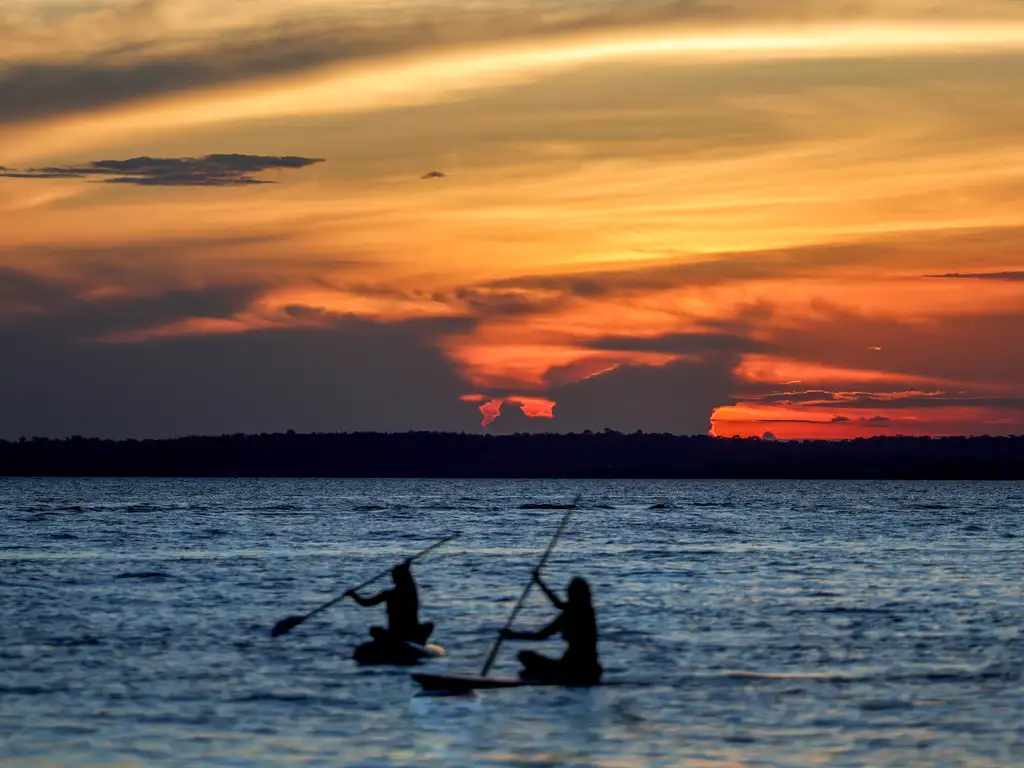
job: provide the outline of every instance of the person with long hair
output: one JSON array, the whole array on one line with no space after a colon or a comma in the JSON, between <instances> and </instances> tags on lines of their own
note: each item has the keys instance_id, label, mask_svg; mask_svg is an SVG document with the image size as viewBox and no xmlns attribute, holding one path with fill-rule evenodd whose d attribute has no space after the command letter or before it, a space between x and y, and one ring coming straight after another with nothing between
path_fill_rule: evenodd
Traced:
<instances>
[{"instance_id":1,"label":"person with long hair","mask_svg":"<svg viewBox=\"0 0 1024 768\"><path fill-rule=\"evenodd\" d=\"M568 585L567 600L563 601L542 581L539 571L534 571L534 580L560 614L557 618L546 627L535 632L503 631L502 637L512 640L543 640L560 633L567 646L566 651L560 659L553 659L532 651L524 651L517 655L522 665L519 675L522 680L544 680L572 686L591 686L599 683L603 672L597 653L598 630L589 584L582 577L574 577Z\"/></svg>"}]
</instances>

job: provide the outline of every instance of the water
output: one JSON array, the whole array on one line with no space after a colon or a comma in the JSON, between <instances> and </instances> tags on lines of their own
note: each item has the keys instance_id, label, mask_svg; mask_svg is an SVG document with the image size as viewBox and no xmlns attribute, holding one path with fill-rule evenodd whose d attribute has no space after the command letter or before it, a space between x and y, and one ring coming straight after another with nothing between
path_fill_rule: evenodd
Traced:
<instances>
[{"instance_id":1,"label":"water","mask_svg":"<svg viewBox=\"0 0 1024 768\"><path fill-rule=\"evenodd\" d=\"M0 480L0 607L0 756L5 766L318 765L375 766L1000 766L1024 765L1024 597L1024 484L598 482L222 480ZM637 683L589 690L525 689L485 692L475 699L414 699L416 688L403 669L355 667L348 654L383 612L342 603L283 637L271 640L267 631L281 617L304 612L454 529L463 536L416 567L425 619L438 622L432 640L446 647L451 657L424 665L427 670L477 671L562 512L518 509L522 503L567 502L580 490L585 499L545 572L560 589L574 572L587 576L594 587L607 679ZM539 626L551 614L534 594L518 626ZM533 646L509 642L493 672L515 674L514 651Z\"/></svg>"}]
</instances>

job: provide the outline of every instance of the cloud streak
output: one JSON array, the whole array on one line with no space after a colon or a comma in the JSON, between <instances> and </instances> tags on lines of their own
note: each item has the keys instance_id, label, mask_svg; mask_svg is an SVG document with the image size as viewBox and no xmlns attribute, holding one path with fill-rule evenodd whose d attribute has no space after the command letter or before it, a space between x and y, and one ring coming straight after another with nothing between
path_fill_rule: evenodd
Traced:
<instances>
[{"instance_id":1,"label":"cloud streak","mask_svg":"<svg viewBox=\"0 0 1024 768\"><path fill-rule=\"evenodd\" d=\"M1001 272L975 273L951 273L931 275L926 275L926 277L936 279L965 279L1019 281L1024 281L1024 271L1003 271Z\"/></svg>"},{"instance_id":2,"label":"cloud streak","mask_svg":"<svg viewBox=\"0 0 1024 768\"><path fill-rule=\"evenodd\" d=\"M556 271L545 274L523 274L491 281L484 287L491 292L523 292L534 291L556 294L564 301L575 299L603 300L648 295L652 292L677 288L708 289L744 282L819 279L835 272L874 269L878 275L895 268L920 269L920 263L935 254L980 253L979 242L984 240L987 251L1016 250L1024 243L1024 228L1006 227L959 231L933 230L908 231L881 237L871 234L837 243L822 242L785 248L694 254L676 251L650 252L648 258L622 266ZM1015 280L1017 272L994 273L990 279ZM880 345L865 344L866 349Z\"/></svg>"},{"instance_id":3,"label":"cloud streak","mask_svg":"<svg viewBox=\"0 0 1024 768\"><path fill-rule=\"evenodd\" d=\"M778 405L798 405L802 408L833 411L839 409L874 409L890 410L965 407L978 407L1008 410L1024 410L1024 397L978 396L937 391L926 393L915 392L903 393L827 392L778 394L757 398L744 398L744 402ZM836 416L833 421L849 421L846 417ZM875 421L888 420L880 417Z\"/></svg>"},{"instance_id":4,"label":"cloud streak","mask_svg":"<svg viewBox=\"0 0 1024 768\"><path fill-rule=\"evenodd\" d=\"M69 118L48 123L51 135L42 137L30 123L4 139L16 156L39 156L66 144L65 131L101 144L143 131L166 131L187 126L290 115L347 114L465 99L484 90L530 82L560 72L612 61L659 61L720 64L742 62L963 55L1024 51L1024 15L1019 21L965 23L868 21L835 21L771 30L694 23L677 9L673 16L660 4L644 4L647 12L622 13L622 7L580 14L524 13L508 24L494 6L475 18L476 24L444 14L425 22L425 26L387 30L376 21L350 42L306 25L284 26L285 42L266 29L238 50L237 35L224 44L216 36L204 46L170 46L170 51L150 51L140 42L142 53L128 54L122 40L116 51L81 60L10 63L0 78L0 119L12 125L42 118ZM346 27L325 25L336 32Z\"/></svg>"},{"instance_id":5,"label":"cloud streak","mask_svg":"<svg viewBox=\"0 0 1024 768\"><path fill-rule=\"evenodd\" d=\"M144 186L213 186L217 187L275 183L270 180L256 178L256 174L272 170L299 169L324 161L322 159L291 156L263 156L240 154L212 154L200 157L176 158L137 157L124 160L101 160L79 165L37 168L19 171L0 167L0 177L25 179L96 178L106 183L129 184Z\"/></svg>"}]
</instances>

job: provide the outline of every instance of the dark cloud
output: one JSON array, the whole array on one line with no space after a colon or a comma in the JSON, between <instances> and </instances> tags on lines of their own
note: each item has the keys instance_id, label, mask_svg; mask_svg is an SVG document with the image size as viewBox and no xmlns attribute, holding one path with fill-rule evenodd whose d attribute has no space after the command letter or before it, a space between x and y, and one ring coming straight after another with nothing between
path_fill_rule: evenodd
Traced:
<instances>
[{"instance_id":1,"label":"dark cloud","mask_svg":"<svg viewBox=\"0 0 1024 768\"><path fill-rule=\"evenodd\" d=\"M443 172L434 170L427 173L422 176L421 175L421 179L435 179L446 178L447 174Z\"/></svg>"},{"instance_id":2,"label":"dark cloud","mask_svg":"<svg viewBox=\"0 0 1024 768\"><path fill-rule=\"evenodd\" d=\"M159 295L176 286L248 284L262 286L303 283L327 270L342 270L355 262L338 258L324 262L316 255L291 254L292 235L271 230L256 234L229 234L207 237L166 237L99 245L55 244L0 247L0 264L37 264L56 275L45 280L26 273L0 267L0 315L15 310L13 292L19 283L19 307L27 305L26 285L32 284L41 296L30 305L53 309L43 300L57 291L72 298L114 285L126 295ZM269 249L289 253L288 259L272 261L265 258Z\"/></svg>"},{"instance_id":3,"label":"dark cloud","mask_svg":"<svg viewBox=\"0 0 1024 768\"><path fill-rule=\"evenodd\" d=\"M457 305L481 318L493 318L539 314L555 310L564 305L566 299L561 296L539 296L531 292L485 288L466 287L458 289L449 296L441 297L444 302Z\"/></svg>"},{"instance_id":4,"label":"dark cloud","mask_svg":"<svg viewBox=\"0 0 1024 768\"><path fill-rule=\"evenodd\" d=\"M419 318L415 320L401 321L385 324L389 327L415 326L428 338L435 339L449 335L470 333L476 328L477 320L471 317L460 316L442 317ZM322 326L344 329L369 323L375 324L351 314L336 312L317 307L302 305L291 305L284 308L285 314L298 320L313 321Z\"/></svg>"},{"instance_id":5,"label":"dark cloud","mask_svg":"<svg viewBox=\"0 0 1024 768\"><path fill-rule=\"evenodd\" d=\"M436 338L457 327L447 320L382 324L337 315L320 327L286 327L233 334L164 338L134 343L96 342L95 337L131 332L196 317L221 318L233 316L260 294L260 286L224 286L198 290L176 290L142 298L99 301L78 299L72 289L8 270L0 274L0 289L5 307L11 295L44 311L0 315L0 355L6 374L0 378L0 438L34 435L164 436L181 434L295 430L479 430L478 409L458 399L468 388L435 345Z\"/></svg>"},{"instance_id":6,"label":"dark cloud","mask_svg":"<svg viewBox=\"0 0 1024 768\"><path fill-rule=\"evenodd\" d=\"M839 409L874 409L897 410L909 408L920 409L958 407L972 407L1014 410L1024 410L1024 397L1002 396L973 396L968 394L939 391L931 392L833 392L817 390L804 392L789 392L744 396L744 402L777 405L797 405L804 408L832 411ZM832 421L851 421L847 417L837 416ZM887 421L886 417L879 416L874 418L875 422Z\"/></svg>"},{"instance_id":7,"label":"dark cloud","mask_svg":"<svg viewBox=\"0 0 1024 768\"><path fill-rule=\"evenodd\" d=\"M807 390L809 391L791 392L780 392L762 395L750 398L763 403L796 404L813 403L824 401L834 401L836 397L835 393L823 390Z\"/></svg>"},{"instance_id":8,"label":"dark cloud","mask_svg":"<svg viewBox=\"0 0 1024 768\"><path fill-rule=\"evenodd\" d=\"M826 427L840 427L856 423L866 427L886 427L892 420L888 418L879 416L873 417L862 417L856 422L848 417L840 416L835 416L829 422L811 419L759 419L756 423L763 424L797 424L814 425Z\"/></svg>"},{"instance_id":9,"label":"dark cloud","mask_svg":"<svg viewBox=\"0 0 1024 768\"><path fill-rule=\"evenodd\" d=\"M44 280L29 273L9 267L0 266L0 319L6 313L37 309L44 306L51 306L56 302L60 302L68 297L68 289L58 284Z\"/></svg>"},{"instance_id":10,"label":"dark cloud","mask_svg":"<svg viewBox=\"0 0 1024 768\"><path fill-rule=\"evenodd\" d=\"M11 61L0 73L0 122L14 122L77 112L155 96L211 86L239 83L252 79L298 72L312 67L429 47L429 34L418 41L411 29L388 31L352 23L350 18L302 18L297 14L271 25L254 24L219 38L210 35L204 46L183 46L186 50L168 51L145 39L124 50L140 20L127 17L133 9L121 16L116 7L110 7L111 27L124 26L124 40L99 51L78 55L54 56L52 61Z\"/></svg>"},{"instance_id":11,"label":"dark cloud","mask_svg":"<svg viewBox=\"0 0 1024 768\"><path fill-rule=\"evenodd\" d=\"M569 293L575 296L583 298L599 297L608 293L608 289L600 284L590 280L578 280L568 284L567 289Z\"/></svg>"},{"instance_id":12,"label":"dark cloud","mask_svg":"<svg viewBox=\"0 0 1024 768\"><path fill-rule=\"evenodd\" d=\"M952 395L945 393L931 394L899 395L884 397L863 394L853 398L832 403L829 407L889 409L917 408L975 407L1014 410L1024 410L1024 397L1012 397ZM875 419L882 420L883 416Z\"/></svg>"},{"instance_id":13,"label":"dark cloud","mask_svg":"<svg viewBox=\"0 0 1024 768\"><path fill-rule=\"evenodd\" d=\"M75 178L81 178L84 174L68 171L61 171L57 169L31 169L24 171L8 170L0 171L0 177L7 178L36 179Z\"/></svg>"},{"instance_id":14,"label":"dark cloud","mask_svg":"<svg viewBox=\"0 0 1024 768\"><path fill-rule=\"evenodd\" d=\"M48 279L7 268L0 275L0 353L10 374L0 384L0 436L82 434L133 436L268 430L479 430L479 407L459 399L472 388L439 349L440 339L473 331L479 319L467 315L385 324L301 305L286 307L280 328L231 334L157 337L143 333L187 320L236 318L262 296L271 283L224 284L192 289L150 289L144 294L93 300L86 284ZM529 419L511 398L490 431L566 431L601 430L706 433L713 408L726 403L736 383L732 373L744 345L739 338L716 333L669 336L657 342L690 358L661 368L626 364L587 379L581 370L532 395L546 394L557 402L554 419ZM613 337L605 346L629 349L635 345ZM622 362L621 355L608 352L609 366Z\"/></svg>"},{"instance_id":15,"label":"dark cloud","mask_svg":"<svg viewBox=\"0 0 1024 768\"><path fill-rule=\"evenodd\" d=\"M728 396L734 385L733 369L737 359L729 355L715 355L706 360L696 361L685 360L658 367L634 365L622 365L609 372L553 388L546 394L556 402L552 427L561 432L578 432L588 429L596 431L607 428L624 432L640 430L647 432L685 434L706 434L710 428L710 416L716 407L735 403Z\"/></svg>"},{"instance_id":16,"label":"dark cloud","mask_svg":"<svg viewBox=\"0 0 1024 768\"><path fill-rule=\"evenodd\" d=\"M137 157L124 160L101 160L79 165L37 168L20 171L2 170L0 177L15 178L98 178L107 183L131 184L145 186L231 186L274 183L270 180L254 178L256 174L271 170L300 169L323 161L322 159L291 156L264 156L240 154L212 154L201 157L187 158L163 158Z\"/></svg>"},{"instance_id":17,"label":"dark cloud","mask_svg":"<svg viewBox=\"0 0 1024 768\"><path fill-rule=\"evenodd\" d=\"M56 339L74 343L158 327L185 319L226 319L245 309L267 289L262 283L216 285L194 289L176 288L98 300L81 298L82 286L68 281L52 281L11 268L0 268L0 335L24 339L25 344L48 344Z\"/></svg>"},{"instance_id":18,"label":"dark cloud","mask_svg":"<svg viewBox=\"0 0 1024 768\"><path fill-rule=\"evenodd\" d=\"M488 430L498 432L577 432L609 429L625 432L637 431L682 434L705 434L709 431L711 415L715 408L736 403L731 394L738 384L734 374L746 341L720 334L678 334L655 339L633 339L629 337L612 337L595 343L595 349L607 350L607 354L549 370L546 376L547 386L530 393L555 401L552 419L526 417L514 403L512 393L491 389L482 393L495 399L510 398ZM614 351L655 351L686 356L681 359L661 366L635 364Z\"/></svg>"},{"instance_id":19,"label":"dark cloud","mask_svg":"<svg viewBox=\"0 0 1024 768\"><path fill-rule=\"evenodd\" d=\"M462 287L450 292L440 292L431 296L432 300L470 312L481 318L494 318L542 314L559 311L575 300L600 297L608 293L607 289L593 281L569 279L552 285L534 284L517 285L514 280Z\"/></svg>"},{"instance_id":20,"label":"dark cloud","mask_svg":"<svg viewBox=\"0 0 1024 768\"><path fill-rule=\"evenodd\" d=\"M166 16L180 16L174 0L145 0L127 3L108 0L76 13L45 8L21 25L14 16L0 19L4 42L35 41L38 48L50 41L49 61L9 54L0 73L0 124L74 112L203 87L237 83L268 76L279 76L321 66L466 45L685 19L724 19L750 17L751 11L741 5L717 0L606 0L575 4L571 11L547 0L510 3L408 3L398 15L386 7L376 10L363 4L295 5L286 11L250 2L223 2L207 20L213 30L218 20L236 18L220 33L152 36L152 28ZM78 51L73 43L88 35L90 47ZM789 8L800 17L799 0L794 1Z\"/></svg>"},{"instance_id":21,"label":"dark cloud","mask_svg":"<svg viewBox=\"0 0 1024 768\"><path fill-rule=\"evenodd\" d=\"M0 381L0 436L85 434L107 436L143 436L295 430L332 431L479 430L479 412L457 398L465 388L444 356L429 344L429 337L414 325L351 324L345 327L259 331L233 335L184 337L134 344L71 343L57 340L31 348L0 338L0 346L9 374Z\"/></svg>"},{"instance_id":22,"label":"dark cloud","mask_svg":"<svg viewBox=\"0 0 1024 768\"><path fill-rule=\"evenodd\" d=\"M488 433L497 434L515 434L519 433L530 434L559 431L554 419L539 417L529 417L518 403L512 400L505 400L501 405L498 417L485 428Z\"/></svg>"},{"instance_id":23,"label":"dark cloud","mask_svg":"<svg viewBox=\"0 0 1024 768\"><path fill-rule=\"evenodd\" d=\"M993 280L1020 281L1024 281L1024 271L1001 271L1003 272L980 273L951 273L930 275L926 275L927 278L942 279L970 279Z\"/></svg>"},{"instance_id":24,"label":"dark cloud","mask_svg":"<svg viewBox=\"0 0 1024 768\"><path fill-rule=\"evenodd\" d=\"M286 249L292 241L292 233L267 232L255 234L233 234L203 237L160 237L99 245L69 244L22 245L0 248L0 260L34 263L57 263L93 282L131 284L133 274L155 276L159 281L168 279L163 269L174 269L184 265L188 276L196 277L196 259L207 267L209 272L237 272L240 260L236 258L229 264L220 264L217 257L224 251L244 252L251 246L274 246ZM346 266L359 262L336 259L325 262L318 258L304 259L298 254L288 260L287 268L299 263L319 271L326 267Z\"/></svg>"},{"instance_id":25,"label":"dark cloud","mask_svg":"<svg viewBox=\"0 0 1024 768\"><path fill-rule=\"evenodd\" d=\"M625 432L643 431L682 434L706 434L710 428L710 417L715 408L737 402L732 395L738 383L733 372L744 353L767 350L767 346L739 335L710 331L670 334L649 338L610 335L584 344L598 354L593 357L549 370L545 377L547 385L536 393L554 401L553 419L531 419L511 411L507 402L491 430L574 432L609 429ZM660 366L634 364L628 354L637 352L657 353L680 356L679 360ZM490 392L497 400L503 396L501 392Z\"/></svg>"},{"instance_id":26,"label":"dark cloud","mask_svg":"<svg viewBox=\"0 0 1024 768\"><path fill-rule=\"evenodd\" d=\"M835 422L824 422L819 420L807 419L760 419L755 422L761 424L810 424L822 426L831 426L835 424Z\"/></svg>"}]
</instances>

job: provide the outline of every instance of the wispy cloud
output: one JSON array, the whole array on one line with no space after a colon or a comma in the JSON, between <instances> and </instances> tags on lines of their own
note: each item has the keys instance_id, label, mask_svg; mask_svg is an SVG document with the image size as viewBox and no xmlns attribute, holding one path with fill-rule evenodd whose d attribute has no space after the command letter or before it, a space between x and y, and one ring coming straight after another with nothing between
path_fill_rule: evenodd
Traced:
<instances>
[{"instance_id":1,"label":"wispy cloud","mask_svg":"<svg viewBox=\"0 0 1024 768\"><path fill-rule=\"evenodd\" d=\"M842 416L835 416L831 420L799 419L772 418L758 419L756 423L763 424L797 424L816 425L820 427L846 427L850 426L873 427L888 427L892 419L882 416L861 417L857 420Z\"/></svg>"},{"instance_id":2,"label":"wispy cloud","mask_svg":"<svg viewBox=\"0 0 1024 768\"><path fill-rule=\"evenodd\" d=\"M797 407L809 411L862 410L877 410L896 411L910 409L973 408L987 408L1007 410L1024 410L1024 397L978 395L943 391L921 392L916 391L896 392L876 392L808 391L808 392L774 393L762 396L743 397L745 403L768 406ZM851 421L847 416L834 416L832 422L839 423ZM876 422L889 421L887 417L876 416L872 420Z\"/></svg>"},{"instance_id":3,"label":"wispy cloud","mask_svg":"<svg viewBox=\"0 0 1024 768\"><path fill-rule=\"evenodd\" d=\"M199 0L102 0L78 5L52 0L10 0L11 8L0 19L0 34L5 42L0 71L0 119L15 121L56 115L187 90L242 82L256 78L292 74L308 69L501 41L613 29L621 26L666 22L731 20L762 16L757 4L707 2L703 0L577 0L571 4L560 0L482 0L470 4L449 0L350 0L344 3L303 0L283 4L274 0L220 0L213 4Z\"/></svg>"},{"instance_id":4,"label":"wispy cloud","mask_svg":"<svg viewBox=\"0 0 1024 768\"><path fill-rule=\"evenodd\" d=\"M566 297L587 298L605 298L644 295L673 287L708 288L749 281L776 281L812 278L840 271L874 269L881 273L886 270L919 268L922 262L938 253L951 258L958 253L981 254L983 248L995 258L1003 252L1019 249L1024 243L1024 229L1015 227L960 230L944 229L908 231L880 236L876 233L838 243L822 242L785 248L743 251L722 251L712 254L692 254L676 251L640 253L647 258L616 267L598 266L589 271L582 269L544 274L524 274L492 281L487 287L493 290L532 290L556 292ZM1016 280L1017 271L993 273L991 279ZM881 352L881 345L869 344L864 349Z\"/></svg>"},{"instance_id":5,"label":"wispy cloud","mask_svg":"<svg viewBox=\"0 0 1024 768\"><path fill-rule=\"evenodd\" d=\"M13 127L4 142L17 147L18 158L67 150L63 130L46 137L33 130L41 119L101 145L131 135L198 125L290 115L355 113L460 100L485 90L532 82L555 73L613 61L661 61L721 64L740 62L983 54L1024 50L1024 12L998 23L979 13L974 22L950 21L963 15L918 12L920 18L896 22L890 13L800 13L792 2L789 14L757 12L763 4L682 2L593 2L574 5L539 1L514 4L484 3L468 11L455 3L359 4L340 13L323 3L304 5L290 15L270 12L271 4L259 4L264 13L244 13L240 3L228 3L224 20L208 20L208 31L196 22L158 35L133 16L118 37L96 32L92 47L62 51L59 41L48 52L37 40L15 46L0 74L0 120ZM764 18L802 23L755 28ZM175 8L173 18L189 16Z\"/></svg>"},{"instance_id":6,"label":"wispy cloud","mask_svg":"<svg viewBox=\"0 0 1024 768\"><path fill-rule=\"evenodd\" d=\"M1024 271L1003 271L1001 272L975 273L952 273L929 275L925 276L929 278L944 279L970 279L993 280L1024 281Z\"/></svg>"},{"instance_id":7,"label":"wispy cloud","mask_svg":"<svg viewBox=\"0 0 1024 768\"><path fill-rule=\"evenodd\" d=\"M239 154L212 154L200 157L184 158L165 158L137 157L124 160L99 160L80 165L35 168L19 171L0 167L0 177L32 179L77 178L97 178L106 183L131 184L145 186L232 186L275 183L271 180L256 178L256 174L271 170L300 169L323 161L322 159L291 156L263 156Z\"/></svg>"}]
</instances>

